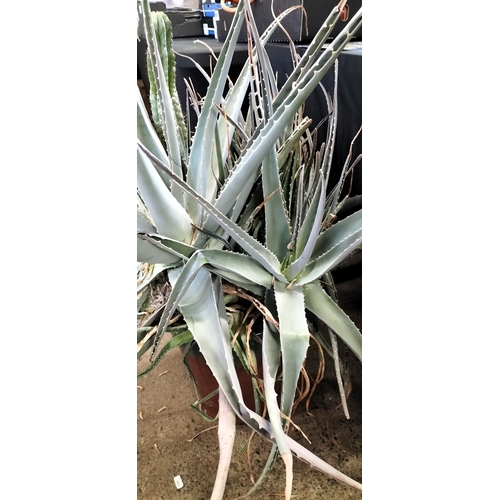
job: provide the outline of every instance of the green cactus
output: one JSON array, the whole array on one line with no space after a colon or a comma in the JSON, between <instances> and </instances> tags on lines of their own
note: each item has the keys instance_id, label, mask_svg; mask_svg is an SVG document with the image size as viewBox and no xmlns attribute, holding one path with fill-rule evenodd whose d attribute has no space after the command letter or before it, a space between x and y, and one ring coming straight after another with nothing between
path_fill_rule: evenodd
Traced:
<instances>
[{"instance_id":1,"label":"green cactus","mask_svg":"<svg viewBox=\"0 0 500 500\"><path fill-rule=\"evenodd\" d=\"M186 126L175 84L176 78L176 67L175 56L172 44L172 27L171 22L167 15L163 12L151 12L151 17L156 35L156 39L161 57L161 63L172 101L175 113L175 118L177 123L180 143L184 145L184 150L186 150L188 137ZM162 129L162 123L159 111L159 102L161 98L159 94L154 75L153 64L151 56L148 51L147 58L147 64L148 76L150 83L150 102L153 121L158 134L163 143L166 144L166 140L165 135Z\"/></svg>"}]
</instances>

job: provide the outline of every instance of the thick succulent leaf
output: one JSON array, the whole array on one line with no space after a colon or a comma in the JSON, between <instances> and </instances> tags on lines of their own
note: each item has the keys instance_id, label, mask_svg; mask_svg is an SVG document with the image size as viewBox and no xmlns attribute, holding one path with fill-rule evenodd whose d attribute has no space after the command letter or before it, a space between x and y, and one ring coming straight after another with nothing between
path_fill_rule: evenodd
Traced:
<instances>
[{"instance_id":1,"label":"thick succulent leaf","mask_svg":"<svg viewBox=\"0 0 500 500\"><path fill-rule=\"evenodd\" d=\"M200 271L204 276L208 271L203 267L209 265L215 268L219 268L223 271L230 271L227 276L231 278L231 273L237 274L241 273L243 280L249 280L263 287L270 287L272 282L272 277L256 263L250 258L246 256L225 251L209 250L202 250L195 253L181 269L169 272L170 281L172 286L158 329L151 357L153 357L163 334L168 324L174 313L175 309L186 303L188 299L184 299L184 295L189 293Z\"/></svg>"},{"instance_id":2,"label":"thick succulent leaf","mask_svg":"<svg viewBox=\"0 0 500 500\"><path fill-rule=\"evenodd\" d=\"M351 40L361 26L362 14L362 9L360 8L351 19L339 35L328 45L324 48L325 35L328 35L327 31L332 29L336 21L332 16L338 18L339 13L334 11L339 7L337 6L329 17L332 21L329 28L323 27L318 33L317 37L311 42L301 60L284 85L275 100L274 104L277 111L283 110L298 99L303 103L305 99L320 82L323 77L337 59L347 43ZM320 53L319 57L315 57Z\"/></svg>"},{"instance_id":3,"label":"thick succulent leaf","mask_svg":"<svg viewBox=\"0 0 500 500\"><path fill-rule=\"evenodd\" d=\"M137 138L151 151L166 164L169 165L170 161L160 140L151 122L141 94L139 88L137 88ZM164 173L160 172L160 176L170 189L171 181ZM182 197L176 198L179 202L182 202ZM174 197L176 194L174 191Z\"/></svg>"},{"instance_id":4,"label":"thick succulent leaf","mask_svg":"<svg viewBox=\"0 0 500 500\"><path fill-rule=\"evenodd\" d=\"M218 415L219 421L218 427L219 447L219 461L217 473L212 493L211 500L223 500L225 487L230 466L232 453L236 432L236 421L235 414L225 396L224 391L219 390L219 411Z\"/></svg>"},{"instance_id":5,"label":"thick succulent leaf","mask_svg":"<svg viewBox=\"0 0 500 500\"><path fill-rule=\"evenodd\" d=\"M297 79L296 85L289 89L288 93L279 107L275 107L272 117L262 128L257 129L251 142L242 153L231 176L223 187L217 200L214 205L221 213L228 214L233 206L238 195L248 187L248 183L253 181L256 177L256 172L270 148L274 148L276 143L286 126L293 121L295 114L316 87L360 26L361 8L353 17L338 37L327 47L323 51L321 55L308 71ZM215 224L209 221L204 228L213 232Z\"/></svg>"},{"instance_id":6,"label":"thick succulent leaf","mask_svg":"<svg viewBox=\"0 0 500 500\"><path fill-rule=\"evenodd\" d=\"M183 297L188 291L195 280L201 268L195 260L191 258L185 265L170 270L168 274L170 283L172 287L159 323L151 355L152 361L162 337L168 326L170 320L173 316L176 309L178 308ZM209 271L203 270L205 273Z\"/></svg>"},{"instance_id":7,"label":"thick succulent leaf","mask_svg":"<svg viewBox=\"0 0 500 500\"><path fill-rule=\"evenodd\" d=\"M244 418L252 428L258 428L257 424L250 418L244 405L241 389L234 365L233 355L222 290L219 278L212 278L210 272L202 268L193 275L193 279L187 284L184 278L183 270L174 270L169 272L169 277L173 288L165 309L178 305L189 328L216 380L234 410L238 410L238 414L245 414ZM170 300L171 295L178 295L173 304Z\"/></svg>"},{"instance_id":8,"label":"thick succulent leaf","mask_svg":"<svg viewBox=\"0 0 500 500\"><path fill-rule=\"evenodd\" d=\"M266 119L272 111L272 103L270 98L266 103L266 95L277 95L278 92L276 78L267 53L264 48L264 44L260 37L259 31L253 15L253 10L247 5L246 14L248 20L247 25L249 29L251 36L254 41L254 51L256 52L258 59L258 65L260 68L260 77L258 82L263 90L263 95L264 115Z\"/></svg>"},{"instance_id":9,"label":"thick succulent leaf","mask_svg":"<svg viewBox=\"0 0 500 500\"><path fill-rule=\"evenodd\" d=\"M153 226L150 222L146 220L144 216L138 211L137 214L137 232L142 233L157 233L157 228Z\"/></svg>"},{"instance_id":10,"label":"thick succulent leaf","mask_svg":"<svg viewBox=\"0 0 500 500\"><path fill-rule=\"evenodd\" d=\"M355 195L357 196L350 197L345 199L339 203L338 204L336 208L334 213L337 214L341 214L345 211L350 210L357 207L361 207L362 203L362 195Z\"/></svg>"},{"instance_id":11,"label":"thick succulent leaf","mask_svg":"<svg viewBox=\"0 0 500 500\"><path fill-rule=\"evenodd\" d=\"M288 251L287 246L291 240L291 230L282 195L282 189L279 177L277 154L275 148L271 148L264 159L262 167L262 180L264 195L264 199L267 199L265 206L266 232L266 246L277 256L279 260L283 260Z\"/></svg>"},{"instance_id":12,"label":"thick succulent leaf","mask_svg":"<svg viewBox=\"0 0 500 500\"><path fill-rule=\"evenodd\" d=\"M223 45L214 70L204 101L211 104L202 107L192 144L188 168L187 181L192 188L203 197L210 201L214 201L217 190L217 181L211 168L212 150L215 139L216 126L218 115L218 111L211 103L221 104L222 96L231 64L237 40L244 18L242 14L244 4L240 1L235 14L227 38ZM196 225L202 225L202 207L192 199L187 199L187 209Z\"/></svg>"},{"instance_id":13,"label":"thick succulent leaf","mask_svg":"<svg viewBox=\"0 0 500 500\"><path fill-rule=\"evenodd\" d=\"M276 442L281 455L291 452L285 437L282 420L275 390L275 386L277 373L280 362L280 344L279 337L270 330L266 322L264 322L262 355L264 384L267 409L269 414L269 418Z\"/></svg>"},{"instance_id":14,"label":"thick succulent leaf","mask_svg":"<svg viewBox=\"0 0 500 500\"><path fill-rule=\"evenodd\" d=\"M187 279L189 275L204 266L216 274L223 277L228 281L247 290L249 290L259 296L263 294L264 289L271 288L273 281L273 276L266 271L262 266L249 256L232 252L219 250L198 250L196 254L192 256L188 267L183 272L182 280Z\"/></svg>"},{"instance_id":15,"label":"thick succulent leaf","mask_svg":"<svg viewBox=\"0 0 500 500\"><path fill-rule=\"evenodd\" d=\"M202 265L209 265L212 269L216 269L237 275L254 283L266 288L271 288L273 281L273 276L267 271L257 262L252 258L246 255L224 250L199 250L196 256Z\"/></svg>"},{"instance_id":16,"label":"thick succulent leaf","mask_svg":"<svg viewBox=\"0 0 500 500\"><path fill-rule=\"evenodd\" d=\"M156 264L165 264L169 266L174 266L180 264L182 261L178 255L174 254L165 247L161 247L154 245L147 241L138 237L137 240L137 262Z\"/></svg>"},{"instance_id":17,"label":"thick succulent leaf","mask_svg":"<svg viewBox=\"0 0 500 500\"><path fill-rule=\"evenodd\" d=\"M266 402L269 418L274 435L274 440L278 447L281 456L285 464L286 470L286 489L285 494L286 498L290 498L292 486L293 472L293 462L291 453L283 427L280 411L277 401L277 395L275 391L276 376L280 360L280 348L279 343L270 330L266 322L264 322L263 345L262 355L263 359L263 373Z\"/></svg>"},{"instance_id":18,"label":"thick succulent leaf","mask_svg":"<svg viewBox=\"0 0 500 500\"><path fill-rule=\"evenodd\" d=\"M229 330L226 317L220 317L219 303L222 299L222 307L224 308L223 297L221 300L220 292L214 285L210 272L202 268L197 273L195 278L183 295L179 303L179 308L187 324L205 359L228 399L235 404L243 400L241 389L235 369L230 341ZM179 284L174 280L174 289Z\"/></svg>"},{"instance_id":19,"label":"thick succulent leaf","mask_svg":"<svg viewBox=\"0 0 500 500\"><path fill-rule=\"evenodd\" d=\"M298 285L303 285L314 281L338 265L351 253L362 244L361 229L359 229L319 258L309 263L304 269L300 276L295 283Z\"/></svg>"},{"instance_id":20,"label":"thick succulent leaf","mask_svg":"<svg viewBox=\"0 0 500 500\"><path fill-rule=\"evenodd\" d=\"M359 210L326 229L318 238L316 244L312 257L314 259L319 257L335 246L347 237L362 227L362 209Z\"/></svg>"},{"instance_id":21,"label":"thick succulent leaf","mask_svg":"<svg viewBox=\"0 0 500 500\"><path fill-rule=\"evenodd\" d=\"M219 276L228 282L232 284L241 289L249 291L257 297L263 296L265 289L264 287L260 286L236 273L229 271L222 270L208 266L207 268L211 270L215 275Z\"/></svg>"},{"instance_id":22,"label":"thick succulent leaf","mask_svg":"<svg viewBox=\"0 0 500 500\"><path fill-rule=\"evenodd\" d=\"M324 178L321 170L319 173L319 182L316 191L306 215L300 228L298 234L295 252L296 255L301 255L305 254L309 257L311 256L320 232L323 217L323 213L326 196L326 187Z\"/></svg>"},{"instance_id":23,"label":"thick succulent leaf","mask_svg":"<svg viewBox=\"0 0 500 500\"><path fill-rule=\"evenodd\" d=\"M221 300L221 291L215 289L208 273L203 273L187 294L182 309L183 314L190 327L194 329L193 334L207 363L219 384L233 410L239 418L261 435L276 445L276 440L271 425L268 421L246 407L243 402L241 390L234 366L227 322L219 314L216 297ZM362 485L343 474L325 462L289 437L285 436L286 443L291 451L306 462L341 482L360 490Z\"/></svg>"},{"instance_id":24,"label":"thick succulent leaf","mask_svg":"<svg viewBox=\"0 0 500 500\"><path fill-rule=\"evenodd\" d=\"M230 122L237 122L239 114L241 111L243 102L247 97L247 91L251 76L250 60L247 59L234 85L229 91L225 99L224 108L225 116L220 115L217 126L217 141L220 143L218 148L222 153L221 161L225 162L227 158L227 145L231 142L235 128ZM264 32L260 38L262 45L266 43L284 18L299 7L295 6L284 10L269 26ZM257 56L257 52L254 48L252 56L254 60ZM224 119L226 115L228 120Z\"/></svg>"},{"instance_id":25,"label":"thick succulent leaf","mask_svg":"<svg viewBox=\"0 0 500 500\"><path fill-rule=\"evenodd\" d=\"M192 231L191 220L183 207L174 197L159 175L156 169L150 160L139 147L137 153L137 181L140 194L150 214L159 233L170 238L187 243L191 240Z\"/></svg>"},{"instance_id":26,"label":"thick succulent leaf","mask_svg":"<svg viewBox=\"0 0 500 500\"><path fill-rule=\"evenodd\" d=\"M347 315L331 298L323 289L318 282L304 285L305 303L306 307L333 330L350 348L359 359L362 360L362 336L358 329L352 321Z\"/></svg>"},{"instance_id":27,"label":"thick succulent leaf","mask_svg":"<svg viewBox=\"0 0 500 500\"><path fill-rule=\"evenodd\" d=\"M327 39L338 20L341 12L340 2L331 12L326 19L322 26L313 39L308 45L298 64L288 78L275 100L275 105L279 106L285 101L286 97L304 74L315 66L314 62L326 43ZM361 7L359 10L338 36L335 39L333 43L339 42L344 43L346 36L352 38L361 25Z\"/></svg>"},{"instance_id":28,"label":"thick succulent leaf","mask_svg":"<svg viewBox=\"0 0 500 500\"><path fill-rule=\"evenodd\" d=\"M328 229L318 239L312 260L305 267L299 278L296 280L296 284L305 284L314 281L339 264L353 251L362 243L362 232L361 209L354 214L341 221ZM324 253L315 258L314 256L327 249Z\"/></svg>"},{"instance_id":29,"label":"thick succulent leaf","mask_svg":"<svg viewBox=\"0 0 500 500\"><path fill-rule=\"evenodd\" d=\"M287 435L286 434L285 438L290 449L293 454L313 467L338 481L351 487L362 492L362 485L358 482L350 478L324 461L319 457ZM250 427L270 442L276 445L276 442L270 422L265 419L251 410L240 404L240 407L235 406L229 401L236 415Z\"/></svg>"},{"instance_id":30,"label":"thick succulent leaf","mask_svg":"<svg viewBox=\"0 0 500 500\"><path fill-rule=\"evenodd\" d=\"M267 270L278 280L285 282L287 281L280 272L280 263L275 255L265 247L246 233L245 231L219 211L191 188L188 184L171 171L139 143L139 147L144 150L146 154L156 166L162 169L191 196L206 210L210 217L216 221L217 225L223 228L244 250Z\"/></svg>"},{"instance_id":31,"label":"thick succulent leaf","mask_svg":"<svg viewBox=\"0 0 500 500\"><path fill-rule=\"evenodd\" d=\"M325 151L322 159L321 170L326 173L325 178L325 184L328 185L330 176L333 169L331 168L336 136L338 117L338 101L337 97L338 93L338 58L334 64L334 82L333 97L330 96L323 84L319 85L323 93L327 105L328 119L327 133L325 141Z\"/></svg>"},{"instance_id":32,"label":"thick succulent leaf","mask_svg":"<svg viewBox=\"0 0 500 500\"><path fill-rule=\"evenodd\" d=\"M302 287L294 286L288 289L281 283L275 282L275 295L280 327L280 335L283 369L283 380L281 400L281 411L289 417L293 403L298 380L307 351L309 344L309 339L310 335L305 313L305 308L304 297Z\"/></svg>"},{"instance_id":33,"label":"thick succulent leaf","mask_svg":"<svg viewBox=\"0 0 500 500\"><path fill-rule=\"evenodd\" d=\"M299 274L309 261L314 251L322 223L326 194L326 189L324 179L321 171L319 174L320 182L308 211L299 230L296 245L295 254L298 258L283 272L286 278L291 281Z\"/></svg>"},{"instance_id":34,"label":"thick succulent leaf","mask_svg":"<svg viewBox=\"0 0 500 500\"><path fill-rule=\"evenodd\" d=\"M293 131L291 135L286 139L282 147L278 151L278 164L280 171L289 157L287 156L299 145L301 137L309 128L312 123L312 119L308 118L303 118L297 127Z\"/></svg>"},{"instance_id":35,"label":"thick succulent leaf","mask_svg":"<svg viewBox=\"0 0 500 500\"><path fill-rule=\"evenodd\" d=\"M163 250L164 249L170 253L177 256L178 258L188 260L196 250L196 248L190 245L163 236L158 234L138 233L138 237Z\"/></svg>"},{"instance_id":36,"label":"thick succulent leaf","mask_svg":"<svg viewBox=\"0 0 500 500\"><path fill-rule=\"evenodd\" d=\"M276 445L276 441L270 422L249 409L244 405L238 380L234 367L227 322L220 317L215 297L219 296L219 302L221 298L221 291L217 292L214 288L208 273L204 273L190 290L182 309L185 318L189 318L189 322L196 331L193 335L199 346L201 351L233 410L240 419L265 438ZM361 490L361 485L332 467L288 436L285 436L289 449L300 458L319 470L344 483L356 489Z\"/></svg>"}]
</instances>

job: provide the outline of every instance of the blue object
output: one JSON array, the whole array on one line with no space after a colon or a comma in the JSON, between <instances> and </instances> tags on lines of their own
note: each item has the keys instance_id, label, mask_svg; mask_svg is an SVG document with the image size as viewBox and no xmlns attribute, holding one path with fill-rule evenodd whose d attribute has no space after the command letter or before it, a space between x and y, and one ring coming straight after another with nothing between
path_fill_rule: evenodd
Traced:
<instances>
[{"instance_id":1,"label":"blue object","mask_svg":"<svg viewBox=\"0 0 500 500\"><path fill-rule=\"evenodd\" d=\"M202 4L202 9L204 18L205 17L215 17L215 11L220 9L221 8L220 3L211 3L207 4Z\"/></svg>"}]
</instances>

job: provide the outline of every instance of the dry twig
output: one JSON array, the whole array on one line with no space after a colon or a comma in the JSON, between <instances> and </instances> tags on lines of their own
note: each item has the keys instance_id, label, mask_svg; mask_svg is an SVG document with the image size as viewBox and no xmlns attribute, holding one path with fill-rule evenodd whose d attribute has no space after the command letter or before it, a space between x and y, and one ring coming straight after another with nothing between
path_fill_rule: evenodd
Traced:
<instances>
[{"instance_id":1,"label":"dry twig","mask_svg":"<svg viewBox=\"0 0 500 500\"><path fill-rule=\"evenodd\" d=\"M192 442L193 441L203 433L208 431L214 429L218 428L218 425L217 425L210 427L201 431L194 436L194 437L188 440L188 442Z\"/></svg>"}]
</instances>

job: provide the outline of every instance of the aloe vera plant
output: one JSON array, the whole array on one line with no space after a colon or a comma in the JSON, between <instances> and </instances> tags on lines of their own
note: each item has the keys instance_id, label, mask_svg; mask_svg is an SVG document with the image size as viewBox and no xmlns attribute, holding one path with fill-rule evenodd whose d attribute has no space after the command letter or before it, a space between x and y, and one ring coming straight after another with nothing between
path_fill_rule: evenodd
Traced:
<instances>
[{"instance_id":1,"label":"aloe vera plant","mask_svg":"<svg viewBox=\"0 0 500 500\"><path fill-rule=\"evenodd\" d=\"M153 124L138 91L137 116L138 213L137 218L138 262L154 265L141 280L141 289L155 273L166 271L172 288L155 329L144 323L138 333L140 355L150 349L153 364L158 358L158 345L174 314L181 312L184 323L182 336L174 337L166 348L195 340L219 385L219 433L221 440L219 470L211 499L222 498L231 454L236 416L274 445L267 466L271 466L278 451L286 466L285 497L291 498L294 455L334 478L361 491L361 485L330 466L287 435L299 377L312 335L333 357L335 335L361 360L361 333L336 302L331 271L361 244L361 209L345 217L342 209L354 207L356 200L339 198L347 172L353 167L348 157L341 179L331 194L325 192L335 133L335 107L329 96L325 96L328 113L328 141L318 149L307 117L303 116L305 100L319 84L362 23L360 9L334 41L326 43L346 1L334 8L282 88L278 88L264 46L273 30L292 9L283 12L260 37L257 31L249 0L239 1L227 39L218 58L203 103L198 102L191 91L192 103L199 115L193 138L183 120L175 90L175 64L168 18L164 13L151 12L147 0L140 0L148 49ZM225 302L224 286L228 283L252 296L264 311L262 339L263 398L268 410L268 421L245 405L233 361L233 345ZM223 94L240 27L246 22L252 44L247 61L238 79ZM282 380L279 402L274 388L278 376ZM244 117L243 101L248 98L250 106ZM329 335L325 336L317 325L325 324Z\"/></svg>"}]
</instances>

